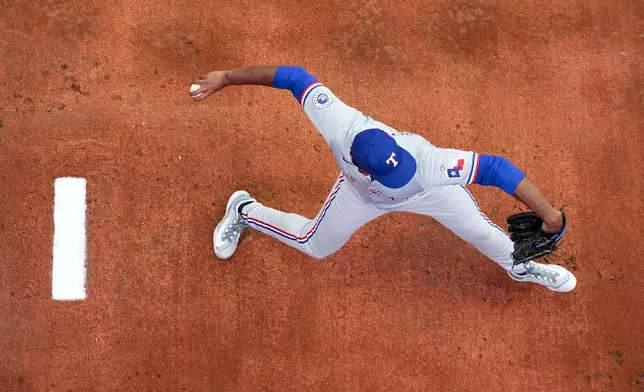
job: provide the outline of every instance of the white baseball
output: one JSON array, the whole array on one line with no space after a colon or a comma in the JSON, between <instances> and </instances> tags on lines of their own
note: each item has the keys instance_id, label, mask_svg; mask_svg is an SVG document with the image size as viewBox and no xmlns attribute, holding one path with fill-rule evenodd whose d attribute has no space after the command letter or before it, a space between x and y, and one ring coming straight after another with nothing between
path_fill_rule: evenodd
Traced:
<instances>
[{"instance_id":1,"label":"white baseball","mask_svg":"<svg viewBox=\"0 0 644 392\"><path fill-rule=\"evenodd\" d=\"M192 92L197 90L202 87L201 86L197 84L192 84L190 87L190 92ZM193 97L198 97L203 94L201 93L196 95Z\"/></svg>"}]
</instances>

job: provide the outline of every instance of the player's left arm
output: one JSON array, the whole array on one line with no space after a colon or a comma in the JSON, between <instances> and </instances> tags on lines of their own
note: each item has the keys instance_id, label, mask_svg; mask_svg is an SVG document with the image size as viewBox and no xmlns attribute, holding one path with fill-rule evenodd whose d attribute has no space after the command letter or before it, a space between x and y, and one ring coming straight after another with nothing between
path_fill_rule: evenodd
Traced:
<instances>
[{"instance_id":1,"label":"player's left arm","mask_svg":"<svg viewBox=\"0 0 644 392\"><path fill-rule=\"evenodd\" d=\"M435 185L463 185L478 184L484 186L493 186L498 188L522 202L542 219L544 223L542 228L546 231L557 231L563 228L564 223L562 213L554 208L543 196L536 186L527 178L526 174L507 158L495 155L481 154L475 152L450 149L436 148L426 157L430 158L425 163L429 165L425 170L429 170L425 178Z\"/></svg>"},{"instance_id":2,"label":"player's left arm","mask_svg":"<svg viewBox=\"0 0 644 392\"><path fill-rule=\"evenodd\" d=\"M534 184L528 179L527 175L507 158L500 156L482 154L478 154L478 165L472 177L472 183L479 184L485 186L496 186L523 203L544 221L542 228L545 231L558 231L562 229L564 224L563 216L561 212L553 207L545 198Z\"/></svg>"}]
</instances>

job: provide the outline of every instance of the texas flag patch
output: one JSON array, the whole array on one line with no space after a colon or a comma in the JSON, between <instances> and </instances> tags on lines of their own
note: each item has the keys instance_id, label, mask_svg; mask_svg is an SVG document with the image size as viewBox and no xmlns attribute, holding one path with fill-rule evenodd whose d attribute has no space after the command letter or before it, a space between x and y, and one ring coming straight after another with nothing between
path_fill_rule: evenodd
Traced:
<instances>
[{"instance_id":1,"label":"texas flag patch","mask_svg":"<svg viewBox=\"0 0 644 392\"><path fill-rule=\"evenodd\" d=\"M449 178L456 178L461 176L460 171L464 169L465 161L464 159L459 159L454 167L447 169L447 174Z\"/></svg>"}]
</instances>

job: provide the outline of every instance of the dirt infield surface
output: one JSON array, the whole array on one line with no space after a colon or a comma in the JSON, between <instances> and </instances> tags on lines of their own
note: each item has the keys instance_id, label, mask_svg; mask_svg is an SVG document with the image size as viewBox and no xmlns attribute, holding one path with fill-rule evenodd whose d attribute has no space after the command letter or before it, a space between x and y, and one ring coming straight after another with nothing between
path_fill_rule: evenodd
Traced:
<instances>
[{"instance_id":1,"label":"dirt infield surface","mask_svg":"<svg viewBox=\"0 0 644 392\"><path fill-rule=\"evenodd\" d=\"M641 0L587 1L446 1L194 1L0 0L0 391L644 391L644 205L644 4ZM267 205L313 217L338 173L329 148L288 92L261 87L232 87L201 103L191 102L187 89L194 77L209 71L259 64L303 65L347 103L401 131L417 132L438 145L506 156L525 171L555 206L565 206L571 223L563 246L552 261L574 270L579 284L571 294L556 294L540 286L513 282L499 267L431 219L402 213L385 216L359 230L346 246L326 260L314 260L256 232L248 235L231 261L219 262L212 252L212 232L232 191L244 188ZM54 179L68 175L87 178L87 300L71 302L51 300ZM497 189L472 186L481 207L498 225L521 206Z\"/></svg>"}]
</instances>

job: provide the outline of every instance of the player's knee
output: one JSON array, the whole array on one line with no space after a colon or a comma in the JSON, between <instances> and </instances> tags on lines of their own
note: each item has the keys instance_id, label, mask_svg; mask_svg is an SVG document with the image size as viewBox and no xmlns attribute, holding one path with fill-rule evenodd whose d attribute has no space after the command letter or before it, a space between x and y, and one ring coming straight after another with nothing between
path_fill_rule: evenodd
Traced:
<instances>
[{"instance_id":1,"label":"player's knee","mask_svg":"<svg viewBox=\"0 0 644 392\"><path fill-rule=\"evenodd\" d=\"M309 252L309 256L310 256L316 259L321 260L329 256L329 255L333 253L334 252Z\"/></svg>"},{"instance_id":2,"label":"player's knee","mask_svg":"<svg viewBox=\"0 0 644 392\"><path fill-rule=\"evenodd\" d=\"M316 259L320 260L324 259L329 256L336 252L339 249L309 249L307 253L308 253L308 255Z\"/></svg>"},{"instance_id":3,"label":"player's knee","mask_svg":"<svg viewBox=\"0 0 644 392\"><path fill-rule=\"evenodd\" d=\"M310 256L318 260L322 260L328 256L326 255L322 255L314 253L309 253L309 257Z\"/></svg>"}]
</instances>

